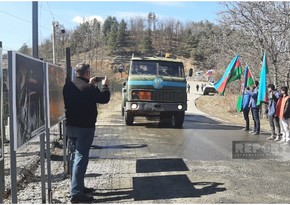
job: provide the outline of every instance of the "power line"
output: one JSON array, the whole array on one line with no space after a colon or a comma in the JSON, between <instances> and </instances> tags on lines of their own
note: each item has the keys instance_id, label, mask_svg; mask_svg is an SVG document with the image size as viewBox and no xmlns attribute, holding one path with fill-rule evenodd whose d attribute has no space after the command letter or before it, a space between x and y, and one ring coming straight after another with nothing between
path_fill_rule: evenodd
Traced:
<instances>
[{"instance_id":1,"label":"power line","mask_svg":"<svg viewBox=\"0 0 290 205\"><path fill-rule=\"evenodd\" d=\"M40 36L39 34L40 38L41 46L43 43L42 39L43 39L42 33L40 28L39 32ZM40 9L39 13L39 17L41 20L41 18L42 13Z\"/></svg>"},{"instance_id":2,"label":"power line","mask_svg":"<svg viewBox=\"0 0 290 205\"><path fill-rule=\"evenodd\" d=\"M32 21L30 21L26 19L19 17L15 15L2 10L0 10L0 12L13 17L18 19L27 23L32 24ZM51 31L52 30L48 28L43 26L38 26L41 27L44 29Z\"/></svg>"},{"instance_id":3,"label":"power line","mask_svg":"<svg viewBox=\"0 0 290 205\"><path fill-rule=\"evenodd\" d=\"M2 10L0 10L0 12L1 12L5 14L13 17L26 22L31 23L31 21L27 20L22 18L9 13Z\"/></svg>"},{"instance_id":4,"label":"power line","mask_svg":"<svg viewBox=\"0 0 290 205\"><path fill-rule=\"evenodd\" d=\"M4 46L3 46L3 52L7 53L9 51L16 50L11 48L10 47Z\"/></svg>"},{"instance_id":5,"label":"power line","mask_svg":"<svg viewBox=\"0 0 290 205\"><path fill-rule=\"evenodd\" d=\"M47 5L49 9L50 14L51 13L53 20L54 22L55 20L54 16L51 10L48 2L47 1Z\"/></svg>"},{"instance_id":6,"label":"power line","mask_svg":"<svg viewBox=\"0 0 290 205\"><path fill-rule=\"evenodd\" d=\"M48 9L42 6L41 5L41 9L46 10L48 13L49 11L51 15L54 21L55 21L56 16L57 18L62 20L69 24L72 24L72 22L67 19L65 19L62 17L54 13L49 5L48 1L47 4Z\"/></svg>"}]
</instances>

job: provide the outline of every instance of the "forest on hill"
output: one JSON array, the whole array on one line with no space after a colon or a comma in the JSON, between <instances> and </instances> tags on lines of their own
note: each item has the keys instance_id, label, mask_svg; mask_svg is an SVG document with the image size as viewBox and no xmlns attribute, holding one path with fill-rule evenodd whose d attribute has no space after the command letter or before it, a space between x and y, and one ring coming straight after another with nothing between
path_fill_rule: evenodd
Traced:
<instances>
[{"instance_id":1,"label":"forest on hill","mask_svg":"<svg viewBox=\"0 0 290 205\"><path fill-rule=\"evenodd\" d=\"M195 70L205 70L213 69L215 79L218 80L231 60L236 54L239 55L243 67L248 65L255 78L258 79L261 67L261 60L265 50L267 54L269 73L269 83L273 83L280 86L289 83L289 74L290 58L289 54L290 46L289 42L290 36L290 2L262 1L257 2L220 2L223 6L223 10L219 12L218 24L206 21L196 22L181 22L173 18L160 18L153 12L149 12L147 17L133 17L128 20L122 19L118 21L116 17L108 16L103 24L95 19L92 21L85 21L73 30L68 30L64 33L61 32L61 28L56 28L56 38L55 42L57 61L64 59L65 52L64 47L70 47L72 55L78 56L85 53L85 61L90 62L94 60L104 59L108 56L131 56L133 52L134 55L153 56L161 56L166 53L170 53L180 58L190 59L192 66ZM52 43L51 38L47 38L39 47L40 57L47 61L51 61L52 57ZM25 43L18 51L28 54L32 51Z\"/></svg>"}]
</instances>

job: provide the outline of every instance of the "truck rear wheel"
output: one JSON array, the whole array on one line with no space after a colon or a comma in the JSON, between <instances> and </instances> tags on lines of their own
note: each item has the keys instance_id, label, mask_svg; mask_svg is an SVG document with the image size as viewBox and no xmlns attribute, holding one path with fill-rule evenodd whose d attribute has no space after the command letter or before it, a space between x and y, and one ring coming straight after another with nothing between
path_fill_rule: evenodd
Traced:
<instances>
[{"instance_id":1,"label":"truck rear wheel","mask_svg":"<svg viewBox=\"0 0 290 205\"><path fill-rule=\"evenodd\" d=\"M185 111L178 111L180 112L175 112L173 116L173 119L174 127L178 128L182 128L182 127L184 120L185 115Z\"/></svg>"},{"instance_id":2,"label":"truck rear wheel","mask_svg":"<svg viewBox=\"0 0 290 205\"><path fill-rule=\"evenodd\" d=\"M134 116L133 113L127 111L127 112L124 113L124 116L126 125L133 125L134 120Z\"/></svg>"}]
</instances>

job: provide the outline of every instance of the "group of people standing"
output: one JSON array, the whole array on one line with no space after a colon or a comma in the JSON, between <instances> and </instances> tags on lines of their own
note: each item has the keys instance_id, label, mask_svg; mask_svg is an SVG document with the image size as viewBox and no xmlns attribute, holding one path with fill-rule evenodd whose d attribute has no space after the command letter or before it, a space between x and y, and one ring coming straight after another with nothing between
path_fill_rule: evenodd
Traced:
<instances>
[{"instance_id":1,"label":"group of people standing","mask_svg":"<svg viewBox=\"0 0 290 205\"><path fill-rule=\"evenodd\" d=\"M265 104L266 104L265 108L265 112L268 116L269 122L271 129L271 136L266 139L270 140L279 141L286 145L290 145L290 131L289 127L290 123L290 96L288 96L288 87L283 86L278 91L273 84L268 84L267 88L268 100ZM246 126L243 130L248 131L254 135L260 135L260 111L261 105L257 105L258 91L259 82L255 80L255 84L250 87L246 87L243 97L242 109ZM249 113L251 112L253 118L254 126L253 130L250 130L250 126Z\"/></svg>"},{"instance_id":2,"label":"group of people standing","mask_svg":"<svg viewBox=\"0 0 290 205\"><path fill-rule=\"evenodd\" d=\"M191 88L189 84L187 84L187 93L190 93L190 88ZM200 87L198 83L196 86L196 91L198 92ZM201 90L202 92L206 84L201 84Z\"/></svg>"}]
</instances>

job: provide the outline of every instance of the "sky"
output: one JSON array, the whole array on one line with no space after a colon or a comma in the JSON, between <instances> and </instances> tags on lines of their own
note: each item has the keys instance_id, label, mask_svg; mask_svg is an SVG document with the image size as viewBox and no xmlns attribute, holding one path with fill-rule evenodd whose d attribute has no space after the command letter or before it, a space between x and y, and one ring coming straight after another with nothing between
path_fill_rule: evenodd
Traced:
<instances>
[{"instance_id":1,"label":"sky","mask_svg":"<svg viewBox=\"0 0 290 205\"><path fill-rule=\"evenodd\" d=\"M84 19L96 18L101 21L103 21L109 16L115 16L118 20L125 19L125 20L135 16L142 16L146 17L149 12L154 12L159 19L166 18L173 18L182 22L199 21L206 20L215 23L218 17L216 13L222 9L219 3L215 1L211 2L207 1L39 1L38 3L39 45L46 39L51 37L52 31L52 22L57 21L67 29L74 29ZM2 41L4 54L8 50L17 50L25 43L30 47L32 47L32 1L4 1L0 0L0 41Z\"/></svg>"}]
</instances>

